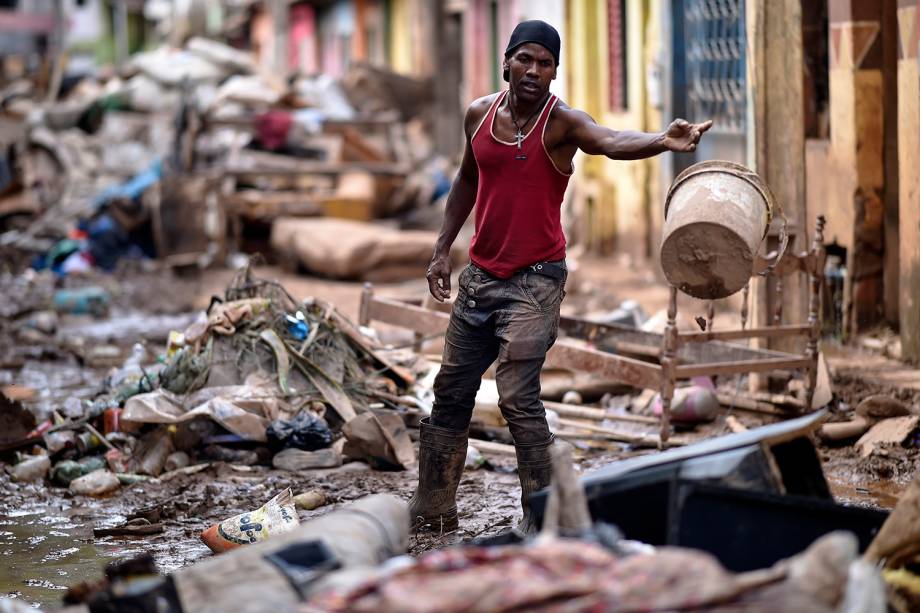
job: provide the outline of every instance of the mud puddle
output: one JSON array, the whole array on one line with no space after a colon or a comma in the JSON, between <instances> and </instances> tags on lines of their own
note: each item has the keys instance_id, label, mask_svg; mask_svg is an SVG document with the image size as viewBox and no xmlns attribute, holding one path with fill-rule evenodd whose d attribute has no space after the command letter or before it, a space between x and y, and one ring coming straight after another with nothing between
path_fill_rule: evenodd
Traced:
<instances>
[{"instance_id":1,"label":"mud puddle","mask_svg":"<svg viewBox=\"0 0 920 613\"><path fill-rule=\"evenodd\" d=\"M223 519L260 506L274 495L289 486L296 494L313 488L323 491L330 503L318 509L298 512L301 522L323 515L364 496L382 492L408 500L418 479L416 471L378 472L361 463L351 463L337 469L321 470L295 474L259 466L243 467L217 463L198 474L181 477L165 482L147 482L124 488L111 497L100 499L69 495L66 490L45 485L17 485L0 475L0 551L5 559L0 575L0 595L12 596L36 606L60 605L65 589L83 581L96 581L102 577L105 564L112 560L130 557L142 551L152 552L161 573L170 573L212 554L199 538L201 531ZM479 470L465 474L459 491L460 531L448 534L428 534L410 539L410 553L415 554L479 537L490 536L509 530L520 517L518 477L501 458L498 471ZM135 511L158 506L165 532L147 537L93 537L92 528L117 526Z\"/></svg>"},{"instance_id":2,"label":"mud puddle","mask_svg":"<svg viewBox=\"0 0 920 613\"><path fill-rule=\"evenodd\" d=\"M33 606L60 605L62 596L67 587L83 581L97 580L102 574L102 568L111 559L133 555L145 549L143 543L109 542L94 541L92 534L92 525L84 515L86 511L66 504L49 505L42 503L0 513L0 553L4 557L3 570L0 574L0 594L21 599Z\"/></svg>"}]
</instances>

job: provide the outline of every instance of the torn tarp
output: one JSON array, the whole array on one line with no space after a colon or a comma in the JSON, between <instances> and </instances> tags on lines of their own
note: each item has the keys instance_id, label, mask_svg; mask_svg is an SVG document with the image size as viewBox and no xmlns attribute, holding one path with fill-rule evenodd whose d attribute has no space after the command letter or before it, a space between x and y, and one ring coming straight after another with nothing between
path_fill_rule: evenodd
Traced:
<instances>
[{"instance_id":1,"label":"torn tarp","mask_svg":"<svg viewBox=\"0 0 920 613\"><path fill-rule=\"evenodd\" d=\"M200 417L208 417L230 431L247 439L262 442L266 441L266 429L275 419L292 417L295 411L280 397L277 387L263 376L256 374L248 377L244 385L211 387L202 389L190 395L177 395L162 389L149 393L137 395L127 400L121 417L123 421L147 423L174 424Z\"/></svg>"}]
</instances>

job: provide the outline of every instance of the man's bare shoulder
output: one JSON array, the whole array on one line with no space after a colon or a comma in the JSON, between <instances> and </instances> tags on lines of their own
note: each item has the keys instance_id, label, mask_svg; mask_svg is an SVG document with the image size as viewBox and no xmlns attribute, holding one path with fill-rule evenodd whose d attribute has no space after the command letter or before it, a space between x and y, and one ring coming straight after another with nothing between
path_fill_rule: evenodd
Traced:
<instances>
[{"instance_id":1,"label":"man's bare shoulder","mask_svg":"<svg viewBox=\"0 0 920 613\"><path fill-rule=\"evenodd\" d=\"M572 125L580 122L593 121L589 115L583 111L571 107L559 98L557 102L553 107L550 117L554 122L559 122L566 125Z\"/></svg>"},{"instance_id":2,"label":"man's bare shoulder","mask_svg":"<svg viewBox=\"0 0 920 613\"><path fill-rule=\"evenodd\" d=\"M468 108L465 117L465 124L468 133L472 132L485 116L490 108L501 92L497 92L479 98L473 101Z\"/></svg>"}]
</instances>

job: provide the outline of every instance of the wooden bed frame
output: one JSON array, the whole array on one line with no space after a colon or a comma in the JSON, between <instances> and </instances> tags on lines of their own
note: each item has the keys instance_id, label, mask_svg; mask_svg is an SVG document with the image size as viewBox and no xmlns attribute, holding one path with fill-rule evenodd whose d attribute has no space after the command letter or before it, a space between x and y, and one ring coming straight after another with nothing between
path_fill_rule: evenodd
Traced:
<instances>
[{"instance_id":1,"label":"wooden bed frame","mask_svg":"<svg viewBox=\"0 0 920 613\"><path fill-rule=\"evenodd\" d=\"M645 332L624 325L596 323L577 318L561 317L560 329L563 333L547 354L545 367L587 372L597 377L624 383L639 388L658 390L663 401L660 428L660 446L666 447L671 430L670 412L676 381L693 377L767 372L780 369L804 371L806 382L805 408L811 406L816 384L821 326L820 305L824 282L825 251L823 244L824 216L818 216L811 249L798 254L787 251L776 265L770 268L762 258L754 268L766 277L775 277L778 300L769 325L747 328L749 286L744 287L740 329L713 330L714 304L708 305L705 331L680 333L677 328L677 289L671 286L666 326L663 333ZM450 304L438 304L432 300L409 302L375 296L371 285L366 283L362 296L359 323L365 326L377 321L413 330L419 340L443 334L447 328ZM782 324L782 278L798 273L810 279L808 321L802 324ZM807 337L804 353L796 353L756 348L731 342L755 338L774 339L788 337ZM658 359L656 363L630 356Z\"/></svg>"}]
</instances>

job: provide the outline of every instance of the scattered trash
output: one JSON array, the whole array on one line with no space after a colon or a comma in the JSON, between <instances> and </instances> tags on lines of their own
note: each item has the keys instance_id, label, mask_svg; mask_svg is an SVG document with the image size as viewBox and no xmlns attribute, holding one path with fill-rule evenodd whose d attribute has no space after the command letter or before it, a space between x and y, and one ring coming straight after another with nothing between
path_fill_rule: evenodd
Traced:
<instances>
[{"instance_id":1,"label":"scattered trash","mask_svg":"<svg viewBox=\"0 0 920 613\"><path fill-rule=\"evenodd\" d=\"M860 456L864 458L874 453L879 446L885 444L895 444L899 445L912 436L920 424L920 416L904 416L885 419L876 423L856 442L855 446L859 450Z\"/></svg>"},{"instance_id":2,"label":"scattered trash","mask_svg":"<svg viewBox=\"0 0 920 613\"><path fill-rule=\"evenodd\" d=\"M272 536L288 532L296 528L299 524L291 490L287 489L274 497L264 505L254 511L238 515L213 525L201 533L201 539L214 553L221 553L243 545L263 541Z\"/></svg>"},{"instance_id":3,"label":"scattered trash","mask_svg":"<svg viewBox=\"0 0 920 613\"><path fill-rule=\"evenodd\" d=\"M69 485L69 489L71 493L77 495L100 496L107 494L116 490L120 487L121 483L115 474L105 469L99 469L72 480Z\"/></svg>"},{"instance_id":4,"label":"scattered trash","mask_svg":"<svg viewBox=\"0 0 920 613\"><path fill-rule=\"evenodd\" d=\"M88 287L72 290L58 290L53 296L53 306L58 313L81 314L90 314L98 318L104 317L108 312L110 304L110 295L106 290L100 287Z\"/></svg>"},{"instance_id":5,"label":"scattered trash","mask_svg":"<svg viewBox=\"0 0 920 613\"><path fill-rule=\"evenodd\" d=\"M93 534L95 538L102 538L112 536L145 536L162 533L164 530L163 524L159 523L152 523L148 520L143 518L138 518L127 521L123 525L106 528L93 528Z\"/></svg>"},{"instance_id":6,"label":"scattered trash","mask_svg":"<svg viewBox=\"0 0 920 613\"><path fill-rule=\"evenodd\" d=\"M711 381L708 377L697 377L691 386L675 389L671 406L671 417L675 422L692 423L712 422L719 413L720 409L719 401ZM660 397L656 397L652 412L657 416L661 416L661 402Z\"/></svg>"},{"instance_id":7,"label":"scattered trash","mask_svg":"<svg viewBox=\"0 0 920 613\"><path fill-rule=\"evenodd\" d=\"M271 464L276 468L296 472L314 469L338 467L342 464L342 458L338 451L331 448L314 451L306 451L295 448L288 448L281 451L274 456Z\"/></svg>"},{"instance_id":8,"label":"scattered trash","mask_svg":"<svg viewBox=\"0 0 920 613\"><path fill-rule=\"evenodd\" d=\"M311 490L297 495L293 498L296 508L309 511L324 506L327 502L325 494L319 490Z\"/></svg>"},{"instance_id":9,"label":"scattered trash","mask_svg":"<svg viewBox=\"0 0 920 613\"><path fill-rule=\"evenodd\" d=\"M308 411L302 411L290 420L276 420L267 428L266 437L269 448L275 452L288 448L293 448L308 451L312 451L325 448L333 443L333 434L324 420Z\"/></svg>"},{"instance_id":10,"label":"scattered trash","mask_svg":"<svg viewBox=\"0 0 920 613\"><path fill-rule=\"evenodd\" d=\"M187 467L190 464L191 460L188 454L182 451L178 451L168 455L164 464L164 471L169 472Z\"/></svg>"},{"instance_id":11,"label":"scattered trash","mask_svg":"<svg viewBox=\"0 0 920 613\"><path fill-rule=\"evenodd\" d=\"M847 421L824 424L818 434L826 440L842 440L860 436L881 420L897 417L908 416L910 412L909 408L898 400L886 395L872 395L865 398L856 406L854 417Z\"/></svg>"},{"instance_id":12,"label":"scattered trash","mask_svg":"<svg viewBox=\"0 0 920 613\"><path fill-rule=\"evenodd\" d=\"M23 482L32 481L44 478L51 466L51 462L49 458L44 455L30 457L14 465L10 470L11 477L14 481Z\"/></svg>"},{"instance_id":13,"label":"scattered trash","mask_svg":"<svg viewBox=\"0 0 920 613\"><path fill-rule=\"evenodd\" d=\"M416 461L414 448L403 421L399 415L390 413L373 413L369 412L356 417L344 425L343 432L347 440L343 452L347 456L365 460L374 468L382 470L406 469Z\"/></svg>"}]
</instances>

